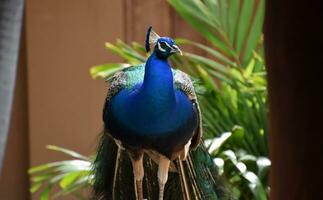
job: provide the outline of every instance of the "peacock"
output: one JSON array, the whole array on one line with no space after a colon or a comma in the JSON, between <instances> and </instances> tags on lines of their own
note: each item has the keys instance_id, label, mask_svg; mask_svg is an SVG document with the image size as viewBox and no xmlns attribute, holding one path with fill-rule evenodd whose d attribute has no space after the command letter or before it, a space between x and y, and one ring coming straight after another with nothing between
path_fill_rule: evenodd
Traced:
<instances>
[{"instance_id":1,"label":"peacock","mask_svg":"<svg viewBox=\"0 0 323 200\"><path fill-rule=\"evenodd\" d=\"M149 199L153 200L174 199L186 200L229 199L228 191L218 176L217 170L210 156L201 141L203 133L201 112L193 84L189 76L185 73L177 69L172 69L167 58L176 53L183 54L174 40L168 37L160 37L150 26L147 31L145 46L146 50L151 53L146 62L138 65L129 67L116 73L107 80L109 84L103 111L104 130L100 140L94 165L94 174L93 199L135 200Z\"/></svg>"}]
</instances>

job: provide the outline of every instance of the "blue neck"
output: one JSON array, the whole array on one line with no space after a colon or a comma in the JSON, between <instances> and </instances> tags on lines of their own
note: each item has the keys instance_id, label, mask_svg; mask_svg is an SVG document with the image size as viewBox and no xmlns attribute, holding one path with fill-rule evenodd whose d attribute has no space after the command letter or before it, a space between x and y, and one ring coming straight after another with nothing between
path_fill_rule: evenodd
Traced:
<instances>
[{"instance_id":1,"label":"blue neck","mask_svg":"<svg viewBox=\"0 0 323 200\"><path fill-rule=\"evenodd\" d=\"M144 80L142 85L138 93L137 99L141 102L142 106L146 106L149 111L161 114L172 109L176 104L176 100L174 91L173 80L173 75L171 69L167 59L159 58L154 51L148 59L145 66L145 71Z\"/></svg>"}]
</instances>

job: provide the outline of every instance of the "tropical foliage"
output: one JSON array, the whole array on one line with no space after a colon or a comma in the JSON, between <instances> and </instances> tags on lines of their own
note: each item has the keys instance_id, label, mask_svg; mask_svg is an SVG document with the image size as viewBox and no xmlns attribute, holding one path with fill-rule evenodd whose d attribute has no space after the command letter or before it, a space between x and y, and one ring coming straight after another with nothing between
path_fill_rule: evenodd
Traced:
<instances>
[{"instance_id":1,"label":"tropical foliage","mask_svg":"<svg viewBox=\"0 0 323 200\"><path fill-rule=\"evenodd\" d=\"M206 140L209 145L209 150L215 157L215 162L219 167L224 177L228 179L232 186L234 194L240 199L267 199L268 194L267 179L269 165L267 137L268 133L267 123L267 98L265 70L263 57L262 27L264 15L264 0L254 1L224 0L212 1L213 0L198 1L170 0L171 4L182 17L204 36L211 45L205 46L201 44L190 43L208 52L209 56L201 57L191 54L186 54L186 58L196 70L198 75L206 89L205 94L200 98L205 125L206 135L211 140Z\"/></svg>"},{"instance_id":2,"label":"tropical foliage","mask_svg":"<svg viewBox=\"0 0 323 200\"><path fill-rule=\"evenodd\" d=\"M72 195L80 199L88 199L83 195L83 190L89 187L92 183L92 175L91 171L93 158L88 157L80 154L74 151L51 145L47 145L47 149L63 153L74 158L71 160L67 160L49 163L37 166L32 168L28 171L32 176L32 184L30 188L30 193L35 193L42 188L42 190L39 194L39 198L42 200L47 200L50 196L50 191L55 187L53 186L58 185L59 190L53 195L51 199L67 195Z\"/></svg>"},{"instance_id":3,"label":"tropical foliage","mask_svg":"<svg viewBox=\"0 0 323 200\"><path fill-rule=\"evenodd\" d=\"M214 159L214 163L218 166L219 172L230 184L234 196L238 199L249 199L263 200L268 198L267 176L270 165L267 140L268 132L267 123L267 99L265 67L263 57L262 26L264 15L264 0L206 0L202 1L194 0L169 0L169 2L182 17L206 38L207 45L180 38L176 39L177 44L182 46L189 45L202 50L204 56L189 52L184 52L184 56L172 56L172 65L189 73L196 82L204 121L205 137L205 143ZM43 183L47 185L41 196L45 199L51 186L58 182L61 190L56 195L71 193L80 195L74 192L91 184L91 176L89 172L91 159L72 152L72 155L76 160L51 163L31 169L29 173L36 174L33 178L34 185L31 190L36 191ZM147 54L143 46L135 42L129 45L119 40L114 44L106 42L106 48L124 59L126 63L110 63L92 67L90 71L93 78L107 78L117 71L135 64L141 63L146 60ZM71 154L71 151L50 147L52 149L61 150L65 153Z\"/></svg>"}]
</instances>

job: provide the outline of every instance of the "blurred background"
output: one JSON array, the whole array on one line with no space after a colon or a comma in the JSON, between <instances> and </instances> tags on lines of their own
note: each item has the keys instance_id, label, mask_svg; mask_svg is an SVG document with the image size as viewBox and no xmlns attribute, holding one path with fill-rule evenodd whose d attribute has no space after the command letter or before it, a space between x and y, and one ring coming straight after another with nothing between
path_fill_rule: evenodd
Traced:
<instances>
[{"instance_id":1,"label":"blurred background","mask_svg":"<svg viewBox=\"0 0 323 200\"><path fill-rule=\"evenodd\" d=\"M173 64L191 75L200 87L198 94L203 116L205 144L213 159L212 166L216 166L218 173L235 199L248 200L266 200L270 198L277 200L294 200L323 199L321 190L322 170L322 131L320 126L322 119L321 74L322 56L322 6L314 0L309 4L303 1L283 0L145 0L2 0L0 6L0 99L6 99L9 103L0 101L0 106L4 105L6 113L0 108L0 154L5 147L5 151L0 180L0 200L39 199L40 192L42 200L51 199L52 194L73 195L58 199L85 199L75 197L73 189L91 188L91 164L93 157L80 156L77 152L86 156L94 155L102 125L101 115L107 87L103 79L125 66L116 63L138 64L145 61L147 54L143 47L147 27L151 24L158 34L179 38L177 42L184 53L184 57L172 56L171 60ZM19 13L9 9L12 2L16 2L20 11L24 2L20 44L18 49L19 35L4 32L20 22ZM14 67L7 75L2 71L6 66L2 64L17 52L18 48L17 74ZM3 95L2 90L14 87L8 84L16 76L11 117L10 112L11 96ZM34 168L28 172L31 167L62 160L68 161ZM71 161L72 157L81 159L87 168ZM44 147L50 144L76 151L74 152L51 146L52 152ZM50 194L51 182L56 179L54 190ZM7 138L6 124L11 120ZM18 25L13 31L20 34ZM10 53L9 45L16 45Z\"/></svg>"},{"instance_id":2,"label":"blurred background","mask_svg":"<svg viewBox=\"0 0 323 200\"><path fill-rule=\"evenodd\" d=\"M122 60L104 49L104 43L108 41L114 41L119 38L128 42L137 40L140 44L144 43L147 26L151 24L160 35L164 35L190 38L199 41L204 41L195 31L183 22L167 2L162 0L148 1L143 2L139 0L68 0L27 0L25 3L24 16L19 55L19 60L11 121L2 174L0 180L0 199L26 199L30 196L29 191L29 178L27 171L29 167L52 161L66 159L64 155L46 150L45 145L53 144L75 150L86 155L94 154L97 143L97 139L102 127L101 113L106 93L106 83L101 80L93 80L89 74L89 66L109 62L118 62Z\"/></svg>"}]
</instances>

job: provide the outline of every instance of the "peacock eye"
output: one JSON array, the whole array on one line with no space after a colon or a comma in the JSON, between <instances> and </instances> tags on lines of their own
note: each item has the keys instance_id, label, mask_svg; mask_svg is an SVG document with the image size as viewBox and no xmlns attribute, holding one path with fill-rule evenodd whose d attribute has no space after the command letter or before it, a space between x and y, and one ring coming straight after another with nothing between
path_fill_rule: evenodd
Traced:
<instances>
[{"instance_id":1,"label":"peacock eye","mask_svg":"<svg viewBox=\"0 0 323 200\"><path fill-rule=\"evenodd\" d=\"M161 42L160 46L161 44L161 48L166 49L167 48L167 44L165 42Z\"/></svg>"}]
</instances>

